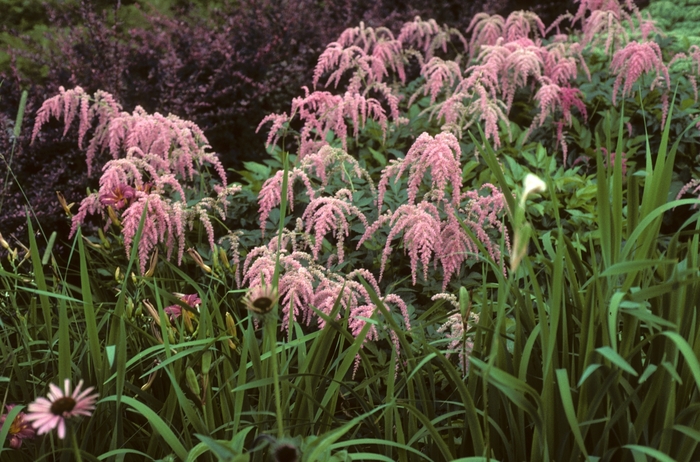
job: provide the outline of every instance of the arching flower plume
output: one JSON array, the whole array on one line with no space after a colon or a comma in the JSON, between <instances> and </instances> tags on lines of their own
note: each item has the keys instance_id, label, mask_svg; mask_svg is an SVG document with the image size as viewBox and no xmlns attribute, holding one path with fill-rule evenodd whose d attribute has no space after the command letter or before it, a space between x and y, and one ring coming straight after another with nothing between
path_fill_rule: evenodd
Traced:
<instances>
[{"instance_id":1,"label":"arching flower plume","mask_svg":"<svg viewBox=\"0 0 700 462\"><path fill-rule=\"evenodd\" d=\"M172 115L148 114L139 106L132 113L120 112L120 107L108 93L98 91L90 98L80 87L67 91L61 88L61 93L45 102L39 110L34 129L34 138L51 116L63 118L67 132L80 107L79 143L97 120L97 124L87 149L88 171L92 168L95 152L108 149L113 159L103 166L99 190L90 194L82 200L78 212L72 219L71 236L89 215L100 213L108 228L111 223L121 227L128 258L144 210L145 220L138 251L140 267L143 273L151 253L159 243L167 245L166 259L177 249L179 264L185 248L185 228L194 226L195 221L202 223L212 249L214 249L214 229L207 212L218 213L223 218L231 196L240 190L240 186L227 186L225 169L214 153L208 151L208 142L201 129L193 123Z\"/></svg>"}]
</instances>

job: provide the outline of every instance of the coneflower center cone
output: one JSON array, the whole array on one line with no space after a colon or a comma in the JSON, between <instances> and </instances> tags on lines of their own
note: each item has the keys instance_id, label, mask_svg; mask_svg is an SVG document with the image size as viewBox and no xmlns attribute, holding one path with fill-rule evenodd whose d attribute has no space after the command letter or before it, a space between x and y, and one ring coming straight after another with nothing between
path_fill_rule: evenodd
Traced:
<instances>
[{"instance_id":1,"label":"coneflower center cone","mask_svg":"<svg viewBox=\"0 0 700 462\"><path fill-rule=\"evenodd\" d=\"M76 402L73 398L69 397L62 397L53 402L51 406L50 410L52 414L61 416L65 413L73 410L76 404Z\"/></svg>"}]
</instances>

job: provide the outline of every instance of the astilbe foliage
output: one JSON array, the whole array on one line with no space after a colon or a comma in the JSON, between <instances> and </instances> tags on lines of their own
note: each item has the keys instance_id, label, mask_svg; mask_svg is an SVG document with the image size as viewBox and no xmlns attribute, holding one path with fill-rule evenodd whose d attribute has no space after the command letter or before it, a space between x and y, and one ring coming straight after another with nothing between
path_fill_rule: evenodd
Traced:
<instances>
[{"instance_id":1,"label":"astilbe foliage","mask_svg":"<svg viewBox=\"0 0 700 462\"><path fill-rule=\"evenodd\" d=\"M101 213L107 228L112 223L120 225L128 258L142 215L144 219L142 234L138 247L140 269L144 273L150 254L159 243L166 244L166 259L177 249L177 262L181 262L185 247L185 231L199 221L205 229L212 251L215 243L214 229L208 214L217 213L224 221L229 196L240 190L239 186L227 186L224 169L215 155L207 151L208 145L203 133L196 125L172 115L148 114L138 106L133 113L120 112L111 95L99 91L91 98L79 86L47 100L39 110L33 133L35 138L50 117L63 118L67 133L79 107L79 144L98 119L87 150L87 165L90 172L96 151L108 150L113 158L103 166L99 190L82 200L77 214L72 217L72 235L90 214ZM213 197L206 196L210 191L196 191L199 180L208 183L210 179L214 180ZM216 175L208 173L210 167Z\"/></svg>"}]
</instances>

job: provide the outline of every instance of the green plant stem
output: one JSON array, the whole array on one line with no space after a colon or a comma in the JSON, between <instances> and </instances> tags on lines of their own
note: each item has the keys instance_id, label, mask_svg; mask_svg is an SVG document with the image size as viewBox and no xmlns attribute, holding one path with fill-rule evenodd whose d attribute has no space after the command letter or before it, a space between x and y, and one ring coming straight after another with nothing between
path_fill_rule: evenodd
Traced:
<instances>
[{"instance_id":1,"label":"green plant stem","mask_svg":"<svg viewBox=\"0 0 700 462\"><path fill-rule=\"evenodd\" d=\"M281 407L281 396L279 382L279 375L276 350L276 323L270 322L269 321L265 323L266 332L271 347L270 350L270 357L272 369L274 393L275 399L275 407L278 438L284 438L284 428Z\"/></svg>"},{"instance_id":2,"label":"green plant stem","mask_svg":"<svg viewBox=\"0 0 700 462\"><path fill-rule=\"evenodd\" d=\"M76 462L82 462L81 452L78 445L74 427L71 425L69 425L70 429L71 438L73 449L75 454L75 458Z\"/></svg>"}]
</instances>

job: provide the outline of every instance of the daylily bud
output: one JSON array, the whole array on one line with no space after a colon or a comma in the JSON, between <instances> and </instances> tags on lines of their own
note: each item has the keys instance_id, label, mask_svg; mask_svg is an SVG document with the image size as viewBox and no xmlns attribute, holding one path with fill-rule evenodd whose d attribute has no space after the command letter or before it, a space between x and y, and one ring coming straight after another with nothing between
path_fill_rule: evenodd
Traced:
<instances>
[{"instance_id":1,"label":"daylily bud","mask_svg":"<svg viewBox=\"0 0 700 462\"><path fill-rule=\"evenodd\" d=\"M110 242L109 241L104 234L101 228L98 228L98 235L105 249L109 249L111 246Z\"/></svg>"},{"instance_id":2,"label":"daylily bud","mask_svg":"<svg viewBox=\"0 0 700 462\"><path fill-rule=\"evenodd\" d=\"M223 265L227 270L230 270L230 264L228 260L228 256L223 248L218 248L219 254L219 258Z\"/></svg>"},{"instance_id":3,"label":"daylily bud","mask_svg":"<svg viewBox=\"0 0 700 462\"><path fill-rule=\"evenodd\" d=\"M121 223L116 214L114 210L111 206L108 206L107 209L108 215L113 223L120 228L121 224Z\"/></svg>"},{"instance_id":4,"label":"daylily bud","mask_svg":"<svg viewBox=\"0 0 700 462\"><path fill-rule=\"evenodd\" d=\"M211 273L212 271L211 267L210 267L204 263L202 258L199 254L195 249L191 247L187 249L187 252L190 256L201 269L207 273Z\"/></svg>"},{"instance_id":5,"label":"daylily bud","mask_svg":"<svg viewBox=\"0 0 700 462\"><path fill-rule=\"evenodd\" d=\"M228 334L234 338L237 338L237 331L235 321L230 313L227 311L225 316L226 322L226 327ZM228 341L229 346L232 350L236 350L236 345L231 338Z\"/></svg>"},{"instance_id":6,"label":"daylily bud","mask_svg":"<svg viewBox=\"0 0 700 462\"><path fill-rule=\"evenodd\" d=\"M155 271L157 265L158 259L158 249L156 248L151 256L148 270L146 272L143 277L152 277Z\"/></svg>"},{"instance_id":7,"label":"daylily bud","mask_svg":"<svg viewBox=\"0 0 700 462\"><path fill-rule=\"evenodd\" d=\"M186 372L186 378L187 384L190 389L195 395L199 397L201 393L201 390L197 378L195 371L191 367L187 367Z\"/></svg>"},{"instance_id":8,"label":"daylily bud","mask_svg":"<svg viewBox=\"0 0 700 462\"><path fill-rule=\"evenodd\" d=\"M148 300L144 300L143 303L148 313L153 319L156 323L156 324L160 326L160 317L158 312L155 308ZM167 315L166 317L166 323L167 321Z\"/></svg>"},{"instance_id":9,"label":"daylily bud","mask_svg":"<svg viewBox=\"0 0 700 462\"><path fill-rule=\"evenodd\" d=\"M5 239L3 237L1 233L0 236L0 246L1 246L6 249L6 250L11 251L11 249L9 245Z\"/></svg>"},{"instance_id":10,"label":"daylily bud","mask_svg":"<svg viewBox=\"0 0 700 462\"><path fill-rule=\"evenodd\" d=\"M209 373L211 366L212 359L212 355L211 351L208 350L203 353L202 360L202 367L201 365L202 373L203 375L207 375Z\"/></svg>"},{"instance_id":11,"label":"daylily bud","mask_svg":"<svg viewBox=\"0 0 700 462\"><path fill-rule=\"evenodd\" d=\"M56 192L59 203L62 207L66 214L70 217L74 216L73 215L70 209L75 205L75 203L67 204L67 202L65 198L61 192L57 191Z\"/></svg>"},{"instance_id":12,"label":"daylily bud","mask_svg":"<svg viewBox=\"0 0 700 462\"><path fill-rule=\"evenodd\" d=\"M127 319L132 319L134 311L134 304L133 300L129 297L127 298L126 307L126 311Z\"/></svg>"}]
</instances>

